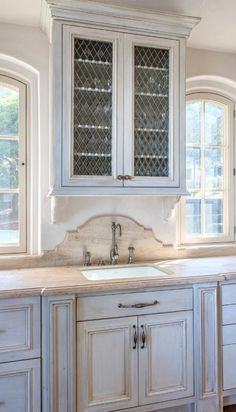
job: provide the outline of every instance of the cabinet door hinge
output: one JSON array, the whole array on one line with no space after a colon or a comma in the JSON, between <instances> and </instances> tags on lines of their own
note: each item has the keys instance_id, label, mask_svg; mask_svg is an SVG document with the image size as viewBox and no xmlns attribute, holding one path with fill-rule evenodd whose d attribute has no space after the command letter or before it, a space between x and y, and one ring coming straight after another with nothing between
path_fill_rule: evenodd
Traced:
<instances>
[{"instance_id":1,"label":"cabinet door hinge","mask_svg":"<svg viewBox=\"0 0 236 412\"><path fill-rule=\"evenodd\" d=\"M233 112L233 116L235 119L235 114L236 112L234 108Z\"/></svg>"},{"instance_id":2,"label":"cabinet door hinge","mask_svg":"<svg viewBox=\"0 0 236 412\"><path fill-rule=\"evenodd\" d=\"M234 167L233 169L233 174L235 177L236 173L236 169Z\"/></svg>"},{"instance_id":3,"label":"cabinet door hinge","mask_svg":"<svg viewBox=\"0 0 236 412\"><path fill-rule=\"evenodd\" d=\"M236 226L234 226L234 234L236 234Z\"/></svg>"}]
</instances>

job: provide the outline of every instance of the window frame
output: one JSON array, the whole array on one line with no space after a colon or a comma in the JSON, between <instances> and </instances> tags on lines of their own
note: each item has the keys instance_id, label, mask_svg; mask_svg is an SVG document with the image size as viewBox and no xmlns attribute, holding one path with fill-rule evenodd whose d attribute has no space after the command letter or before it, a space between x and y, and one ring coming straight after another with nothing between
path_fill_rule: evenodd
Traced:
<instances>
[{"instance_id":1,"label":"window frame","mask_svg":"<svg viewBox=\"0 0 236 412\"><path fill-rule=\"evenodd\" d=\"M234 227L235 218L234 205L235 201L234 192L235 192L234 185L234 165L235 161L234 128L234 102L227 97L215 92L207 91L193 91L186 94L186 102L190 100L210 100L216 103L227 105L226 131L227 129L225 147L225 157L224 162L225 166L225 186L226 194L224 218L225 232L224 234L217 236L202 236L188 237L185 233L185 198L181 198L179 212L179 240L181 245L207 244L232 242L235 240ZM187 147L186 142L184 147Z\"/></svg>"},{"instance_id":2,"label":"window frame","mask_svg":"<svg viewBox=\"0 0 236 412\"><path fill-rule=\"evenodd\" d=\"M0 244L0 254L27 253L27 166L26 168L27 162L27 85L16 78L14 78L9 75L0 73L0 83L11 86L19 90L19 131L18 135L19 141L19 187L18 191L19 195L19 243L15 244L5 244L7 245ZM16 192L16 189L0 189L0 193L5 193L7 192L12 193ZM0 140L8 139L8 136L3 136Z\"/></svg>"}]
</instances>

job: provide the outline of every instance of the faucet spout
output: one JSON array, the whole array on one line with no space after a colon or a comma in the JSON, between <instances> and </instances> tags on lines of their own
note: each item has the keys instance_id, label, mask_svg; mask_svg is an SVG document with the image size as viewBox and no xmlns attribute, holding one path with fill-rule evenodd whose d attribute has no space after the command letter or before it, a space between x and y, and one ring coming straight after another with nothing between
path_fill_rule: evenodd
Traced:
<instances>
[{"instance_id":1,"label":"faucet spout","mask_svg":"<svg viewBox=\"0 0 236 412\"><path fill-rule=\"evenodd\" d=\"M110 262L113 266L114 265L118 263L119 254L118 247L116 241L116 231L118 228L119 232L119 236L122 236L122 231L121 226L119 223L117 224L114 222L113 221L111 226L112 232L112 243L110 255Z\"/></svg>"}]
</instances>

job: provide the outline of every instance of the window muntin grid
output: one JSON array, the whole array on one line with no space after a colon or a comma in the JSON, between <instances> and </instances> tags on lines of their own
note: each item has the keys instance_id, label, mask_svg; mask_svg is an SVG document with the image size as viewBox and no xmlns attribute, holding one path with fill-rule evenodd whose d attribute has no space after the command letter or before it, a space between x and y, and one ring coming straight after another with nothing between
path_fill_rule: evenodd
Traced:
<instances>
[{"instance_id":1,"label":"window muntin grid","mask_svg":"<svg viewBox=\"0 0 236 412\"><path fill-rule=\"evenodd\" d=\"M26 156L26 86L20 82L4 75L0 75L0 253L26 252L26 170L25 168Z\"/></svg>"},{"instance_id":2,"label":"window muntin grid","mask_svg":"<svg viewBox=\"0 0 236 412\"><path fill-rule=\"evenodd\" d=\"M111 176L112 172L112 84L113 46L111 42L99 41L75 38L74 41L74 90L73 97L74 101L73 120L73 175L80 176Z\"/></svg>"},{"instance_id":3,"label":"window muntin grid","mask_svg":"<svg viewBox=\"0 0 236 412\"><path fill-rule=\"evenodd\" d=\"M169 58L169 50L158 48L142 46L135 46L134 49L134 133L134 176L169 177Z\"/></svg>"},{"instance_id":4,"label":"window muntin grid","mask_svg":"<svg viewBox=\"0 0 236 412\"><path fill-rule=\"evenodd\" d=\"M229 161L229 105L225 102L212 98L200 98L200 96L195 98L188 98L186 109L186 178L187 188L191 195L182 202L182 210L183 214L182 223L184 228L183 240L190 242L222 239L227 237L229 232L229 177L228 173Z\"/></svg>"}]
</instances>

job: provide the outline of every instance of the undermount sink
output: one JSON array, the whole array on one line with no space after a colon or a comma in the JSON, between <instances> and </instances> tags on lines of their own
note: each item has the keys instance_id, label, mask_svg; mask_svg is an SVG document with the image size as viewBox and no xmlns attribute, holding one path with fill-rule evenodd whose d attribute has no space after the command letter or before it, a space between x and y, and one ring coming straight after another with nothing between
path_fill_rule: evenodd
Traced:
<instances>
[{"instance_id":1,"label":"undermount sink","mask_svg":"<svg viewBox=\"0 0 236 412\"><path fill-rule=\"evenodd\" d=\"M85 278L92 281L101 280L106 280L130 278L150 277L154 277L167 275L168 274L160 270L154 266L141 265L139 266L131 266L106 268L86 269L81 271Z\"/></svg>"}]
</instances>

